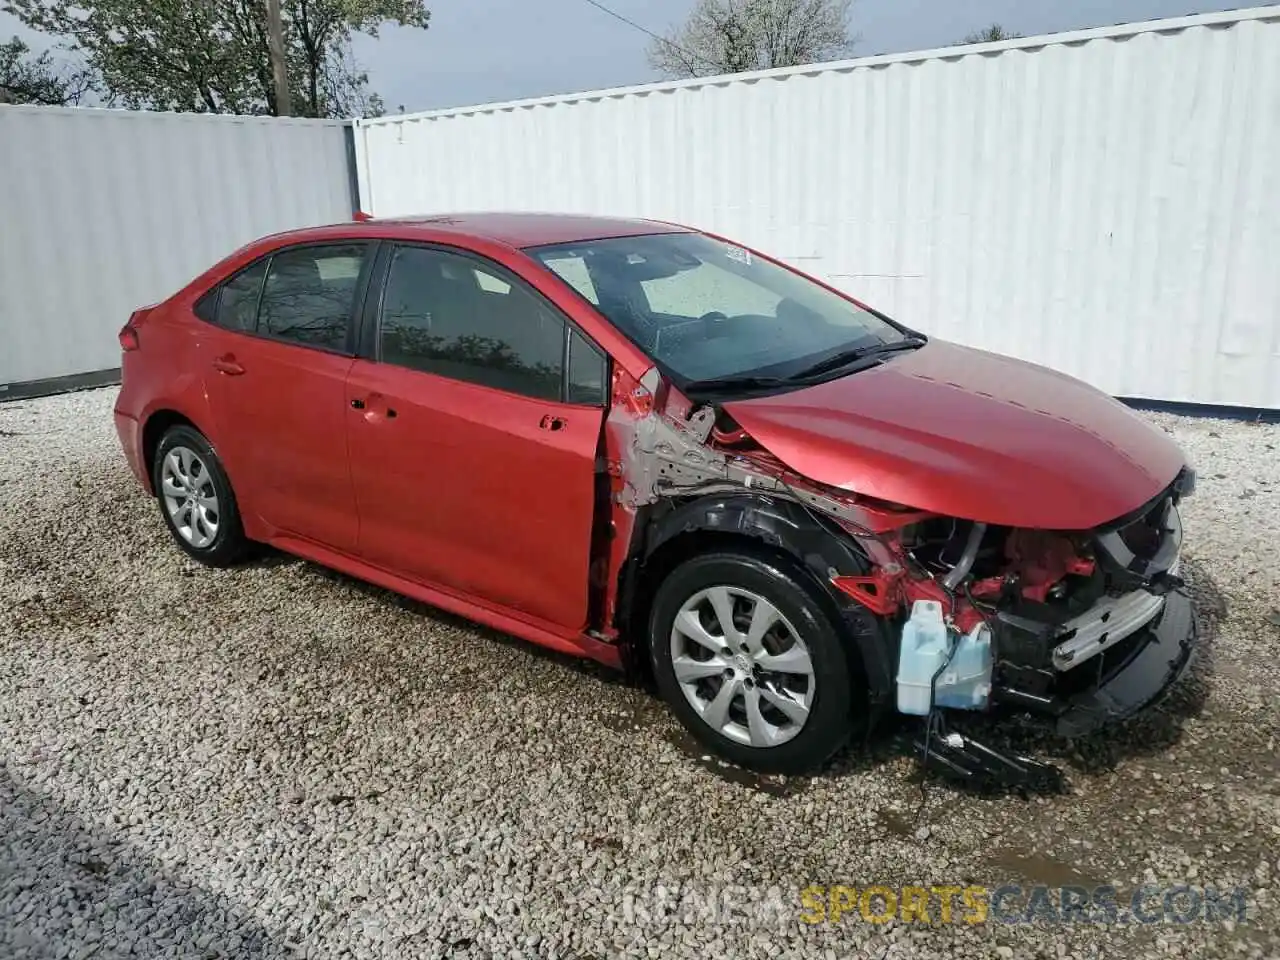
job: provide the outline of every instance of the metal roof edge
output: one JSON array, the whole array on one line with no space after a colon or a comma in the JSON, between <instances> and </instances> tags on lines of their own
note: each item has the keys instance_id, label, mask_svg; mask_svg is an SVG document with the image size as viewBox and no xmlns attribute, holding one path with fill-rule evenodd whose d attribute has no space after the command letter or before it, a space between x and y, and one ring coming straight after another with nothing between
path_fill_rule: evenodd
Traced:
<instances>
[{"instance_id":1,"label":"metal roof edge","mask_svg":"<svg viewBox=\"0 0 1280 960\"><path fill-rule=\"evenodd\" d=\"M731 84L853 70L902 63L957 59L967 56L1081 43L1094 40L1123 38L1148 33L1176 32L1195 27L1224 26L1247 21L1280 20L1280 3L1265 6L1135 22L986 43L953 46L756 71L649 83L501 102L438 109L351 121L357 127L372 127L397 123L510 111L529 108L670 92L682 89Z\"/></svg>"},{"instance_id":2,"label":"metal roof edge","mask_svg":"<svg viewBox=\"0 0 1280 960\"><path fill-rule=\"evenodd\" d=\"M46 115L53 114L84 116L178 119L188 121L210 120L225 123L237 123L332 127L348 127L353 125L353 120L333 118L279 117L267 115L197 112L162 111L108 107L52 106L33 104L10 104L0 103L0 111Z\"/></svg>"}]
</instances>

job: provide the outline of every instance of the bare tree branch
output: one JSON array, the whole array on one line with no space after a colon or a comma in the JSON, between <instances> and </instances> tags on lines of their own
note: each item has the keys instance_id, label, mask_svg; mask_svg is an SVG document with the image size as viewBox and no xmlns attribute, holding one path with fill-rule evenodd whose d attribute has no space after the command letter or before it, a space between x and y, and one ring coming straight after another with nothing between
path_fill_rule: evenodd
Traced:
<instances>
[{"instance_id":1,"label":"bare tree branch","mask_svg":"<svg viewBox=\"0 0 1280 960\"><path fill-rule=\"evenodd\" d=\"M972 33L964 37L957 45L964 45L1002 41L1020 38L1022 34L1009 32L999 24L993 24L983 30Z\"/></svg>"},{"instance_id":2,"label":"bare tree branch","mask_svg":"<svg viewBox=\"0 0 1280 960\"><path fill-rule=\"evenodd\" d=\"M831 60L847 55L856 39L848 32L852 0L698 0L687 21L650 45L648 59L656 70L673 77L693 77L789 66Z\"/></svg>"},{"instance_id":3,"label":"bare tree branch","mask_svg":"<svg viewBox=\"0 0 1280 960\"><path fill-rule=\"evenodd\" d=\"M57 63L48 51L33 57L29 56L30 47L18 37L0 44L0 103L23 103L56 106L78 104L82 98L95 89L96 79L92 71L84 67L73 67Z\"/></svg>"}]
</instances>

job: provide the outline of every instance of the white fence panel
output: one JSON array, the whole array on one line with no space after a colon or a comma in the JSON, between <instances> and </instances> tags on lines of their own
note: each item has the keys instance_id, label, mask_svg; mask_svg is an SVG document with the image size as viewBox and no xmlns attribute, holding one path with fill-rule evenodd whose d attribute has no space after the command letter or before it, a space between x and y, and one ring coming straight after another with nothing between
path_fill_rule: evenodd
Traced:
<instances>
[{"instance_id":1,"label":"white fence panel","mask_svg":"<svg viewBox=\"0 0 1280 960\"><path fill-rule=\"evenodd\" d=\"M991 44L363 121L355 130L362 208L378 216L483 209L595 212L668 219L730 235L818 274L925 332L1034 360L1083 378L1118 396L1280 409L1280 66L1280 5Z\"/></svg>"},{"instance_id":2,"label":"white fence panel","mask_svg":"<svg viewBox=\"0 0 1280 960\"><path fill-rule=\"evenodd\" d=\"M287 228L351 219L354 201L345 126L342 122L13 106L0 106L0 399L8 384L86 374L120 367L117 333L133 309L165 298L226 254L258 236Z\"/></svg>"}]
</instances>

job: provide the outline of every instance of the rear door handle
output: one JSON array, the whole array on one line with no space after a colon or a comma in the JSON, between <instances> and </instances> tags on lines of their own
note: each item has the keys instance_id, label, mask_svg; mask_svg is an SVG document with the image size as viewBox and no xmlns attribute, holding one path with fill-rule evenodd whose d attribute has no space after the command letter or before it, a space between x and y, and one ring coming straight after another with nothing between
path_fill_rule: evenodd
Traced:
<instances>
[{"instance_id":1,"label":"rear door handle","mask_svg":"<svg viewBox=\"0 0 1280 960\"><path fill-rule=\"evenodd\" d=\"M237 376L245 373L245 368L235 360L234 356L229 354L222 357L215 358L212 362L212 366L221 373L231 376Z\"/></svg>"},{"instance_id":2,"label":"rear door handle","mask_svg":"<svg viewBox=\"0 0 1280 960\"><path fill-rule=\"evenodd\" d=\"M561 417L549 415L544 415L539 423L540 429L555 431L561 430L567 425L567 421Z\"/></svg>"}]
</instances>

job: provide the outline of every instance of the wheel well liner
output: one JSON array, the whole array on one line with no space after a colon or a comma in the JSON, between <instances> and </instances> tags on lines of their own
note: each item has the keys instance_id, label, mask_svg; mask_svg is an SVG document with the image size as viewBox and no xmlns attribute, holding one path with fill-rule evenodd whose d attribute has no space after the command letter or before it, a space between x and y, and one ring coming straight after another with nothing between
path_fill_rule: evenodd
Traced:
<instances>
[{"instance_id":1,"label":"wheel well liner","mask_svg":"<svg viewBox=\"0 0 1280 960\"><path fill-rule=\"evenodd\" d=\"M156 451L163 436L172 427L178 425L186 425L204 434L191 419L175 410L165 408L153 412L146 420L143 428L142 445L142 455L145 463L147 486L154 494L153 470Z\"/></svg>"},{"instance_id":2,"label":"wheel well liner","mask_svg":"<svg viewBox=\"0 0 1280 960\"><path fill-rule=\"evenodd\" d=\"M844 624L852 643L855 665L865 677L874 706L892 693L891 646L885 624L829 586L832 575L865 575L871 566L852 538L834 529L834 524L795 501L760 494L746 493L699 496L676 504L662 503L645 511L640 526L642 532L624 573L622 614L618 620L628 641L628 658L635 669L647 666L648 616L658 584L672 570L691 556L713 549L737 546L786 558L811 578L835 620Z\"/></svg>"}]
</instances>

